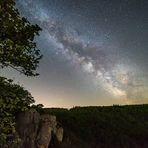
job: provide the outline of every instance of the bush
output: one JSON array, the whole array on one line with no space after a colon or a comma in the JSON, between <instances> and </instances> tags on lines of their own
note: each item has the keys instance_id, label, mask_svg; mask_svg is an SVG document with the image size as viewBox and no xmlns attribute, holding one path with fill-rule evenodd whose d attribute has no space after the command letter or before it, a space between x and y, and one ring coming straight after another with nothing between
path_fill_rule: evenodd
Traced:
<instances>
[{"instance_id":1,"label":"bush","mask_svg":"<svg viewBox=\"0 0 148 148\"><path fill-rule=\"evenodd\" d=\"M30 93L22 87L16 84L14 84L12 80L2 77L0 77L0 147L6 147L9 145L11 145L11 147L19 142L18 134L17 136L15 125L16 127L16 121L15 123L16 116L19 112L27 110L34 101L34 100Z\"/></svg>"}]
</instances>

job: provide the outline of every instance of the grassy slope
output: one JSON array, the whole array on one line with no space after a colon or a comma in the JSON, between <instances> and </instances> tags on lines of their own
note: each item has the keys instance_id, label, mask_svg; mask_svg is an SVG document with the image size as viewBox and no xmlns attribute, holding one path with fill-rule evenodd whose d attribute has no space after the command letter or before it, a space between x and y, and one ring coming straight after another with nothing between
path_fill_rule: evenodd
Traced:
<instances>
[{"instance_id":1,"label":"grassy slope","mask_svg":"<svg viewBox=\"0 0 148 148\"><path fill-rule=\"evenodd\" d=\"M52 114L57 116L57 120L61 123L64 128L64 140L63 144L55 146L57 147L70 148L123 148L148 148L148 105L132 105L128 106L121 106L99 107L76 107L69 110L65 109L52 109L46 108L40 111L42 113L47 113ZM54 143L52 146L50 147L55 147Z\"/></svg>"}]
</instances>

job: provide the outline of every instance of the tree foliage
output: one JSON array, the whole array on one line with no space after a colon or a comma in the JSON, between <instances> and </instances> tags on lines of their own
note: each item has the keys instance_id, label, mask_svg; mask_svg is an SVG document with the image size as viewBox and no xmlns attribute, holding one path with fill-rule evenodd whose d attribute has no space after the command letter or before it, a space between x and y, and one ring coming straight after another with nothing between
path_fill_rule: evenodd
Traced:
<instances>
[{"instance_id":1,"label":"tree foliage","mask_svg":"<svg viewBox=\"0 0 148 148\"><path fill-rule=\"evenodd\" d=\"M36 35L39 35L39 31L42 29L37 25L33 25L25 18L20 16L19 12L18 11L14 6L15 6L15 4L14 0L1 0L0 3L0 65L1 67L5 67L9 66L28 76L34 76L38 75L36 72L36 68L38 67L39 61L41 58L40 50L37 49L36 44L33 40Z\"/></svg>"},{"instance_id":2,"label":"tree foliage","mask_svg":"<svg viewBox=\"0 0 148 148\"><path fill-rule=\"evenodd\" d=\"M11 67L24 74L27 76L35 76L39 74L35 72L42 56L39 49L38 50L36 44L34 41L35 36L39 35L39 31L42 29L37 25L33 25L25 18L20 15L18 11L15 7L15 0L0 0L0 68L7 67ZM14 145L18 143L18 138L16 130L16 114L29 108L32 103L34 103L34 100L30 93L22 87L16 84L14 84L12 80L5 78L0 76L0 148L13 147L19 147Z\"/></svg>"},{"instance_id":3,"label":"tree foliage","mask_svg":"<svg viewBox=\"0 0 148 148\"><path fill-rule=\"evenodd\" d=\"M15 118L17 114L19 112L27 110L29 106L33 103L34 103L34 100L30 93L22 87L16 84L14 84L12 80L4 78L5 77L0 77L0 147L4 147L4 145L8 145L10 141L9 142L8 137L12 136L13 137L13 141L12 139L11 144L16 142L16 140L14 137L16 136L15 123Z\"/></svg>"},{"instance_id":4,"label":"tree foliage","mask_svg":"<svg viewBox=\"0 0 148 148\"><path fill-rule=\"evenodd\" d=\"M50 114L55 115L64 128L64 137L63 141L67 146L67 148L133 148L147 148L148 146L148 104L142 105L128 105L122 106L118 105L97 107L75 107L71 109L55 108L46 108L40 109L40 114Z\"/></svg>"}]
</instances>

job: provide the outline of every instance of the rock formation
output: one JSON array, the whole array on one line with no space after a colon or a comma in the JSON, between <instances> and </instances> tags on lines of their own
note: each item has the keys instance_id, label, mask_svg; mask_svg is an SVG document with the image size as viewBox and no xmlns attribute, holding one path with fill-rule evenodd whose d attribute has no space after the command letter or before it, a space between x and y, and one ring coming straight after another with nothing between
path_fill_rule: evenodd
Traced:
<instances>
[{"instance_id":1,"label":"rock formation","mask_svg":"<svg viewBox=\"0 0 148 148\"><path fill-rule=\"evenodd\" d=\"M56 116L48 115L49 114L41 115L34 109L31 109L18 115L17 122L17 130L19 135L22 140L20 148L48 148L48 145L49 147L53 134L57 139L57 141L62 142L63 136L63 129L61 125L56 121Z\"/></svg>"},{"instance_id":2,"label":"rock formation","mask_svg":"<svg viewBox=\"0 0 148 148\"><path fill-rule=\"evenodd\" d=\"M57 123L56 131L55 135L56 135L58 141L61 142L62 142L63 138L63 129L60 123Z\"/></svg>"}]
</instances>

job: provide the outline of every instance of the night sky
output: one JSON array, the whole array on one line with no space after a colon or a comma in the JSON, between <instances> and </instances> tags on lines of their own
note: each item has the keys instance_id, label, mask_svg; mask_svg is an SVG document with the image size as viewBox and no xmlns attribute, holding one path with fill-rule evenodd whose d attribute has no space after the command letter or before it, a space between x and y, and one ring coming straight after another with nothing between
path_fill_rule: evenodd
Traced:
<instances>
[{"instance_id":1,"label":"night sky","mask_svg":"<svg viewBox=\"0 0 148 148\"><path fill-rule=\"evenodd\" d=\"M93 105L97 106L102 105L148 103L148 0L17 0L17 7L23 16L29 19L28 20L34 24L36 23L43 29L39 36L36 39L37 44L43 55L38 71L41 76L33 78L28 78L11 69L6 69L4 74L18 82L31 92L37 103L41 103L49 107L67 107Z\"/></svg>"}]
</instances>

